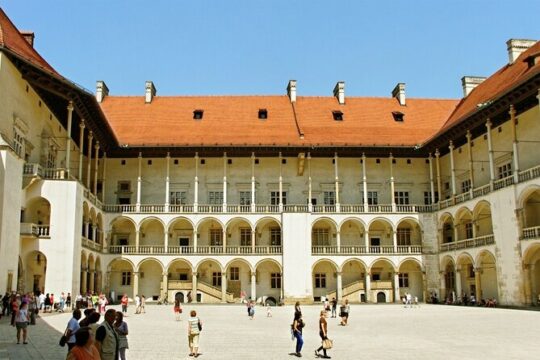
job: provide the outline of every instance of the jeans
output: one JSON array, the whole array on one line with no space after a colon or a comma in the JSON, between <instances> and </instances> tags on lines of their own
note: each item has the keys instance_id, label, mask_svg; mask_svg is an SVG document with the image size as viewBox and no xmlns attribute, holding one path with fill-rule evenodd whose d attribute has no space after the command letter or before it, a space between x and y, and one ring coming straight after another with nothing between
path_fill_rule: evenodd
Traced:
<instances>
[{"instance_id":1,"label":"jeans","mask_svg":"<svg viewBox=\"0 0 540 360\"><path fill-rule=\"evenodd\" d=\"M294 335L297 341L296 344L296 353L300 353L302 349L304 341L303 340L302 333L298 331L296 331L295 330Z\"/></svg>"},{"instance_id":2,"label":"jeans","mask_svg":"<svg viewBox=\"0 0 540 360\"><path fill-rule=\"evenodd\" d=\"M336 307L332 307L332 312L331 313L332 317L336 317Z\"/></svg>"}]
</instances>

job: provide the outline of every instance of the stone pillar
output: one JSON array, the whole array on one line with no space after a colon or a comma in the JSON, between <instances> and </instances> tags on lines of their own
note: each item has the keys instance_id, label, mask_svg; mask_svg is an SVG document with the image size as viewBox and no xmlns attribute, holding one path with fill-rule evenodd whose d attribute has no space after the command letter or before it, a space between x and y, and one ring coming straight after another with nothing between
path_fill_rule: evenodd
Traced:
<instances>
[{"instance_id":1,"label":"stone pillar","mask_svg":"<svg viewBox=\"0 0 540 360\"><path fill-rule=\"evenodd\" d=\"M430 187L431 199L430 204L434 204L435 202L435 192L434 185L433 166L433 159L431 153L429 153L429 165L430 183Z\"/></svg>"},{"instance_id":2,"label":"stone pillar","mask_svg":"<svg viewBox=\"0 0 540 360\"><path fill-rule=\"evenodd\" d=\"M537 300L538 292L537 286L536 283L535 266L534 263L529 265L531 277L531 292L532 296L531 301L532 299L532 304L539 305Z\"/></svg>"},{"instance_id":3,"label":"stone pillar","mask_svg":"<svg viewBox=\"0 0 540 360\"><path fill-rule=\"evenodd\" d=\"M369 242L370 244L369 233L368 229L364 229L364 241L366 249L366 253L369 253L370 251Z\"/></svg>"},{"instance_id":4,"label":"stone pillar","mask_svg":"<svg viewBox=\"0 0 540 360\"><path fill-rule=\"evenodd\" d=\"M469 169L470 191L471 199L473 196L473 189L475 188L474 171L473 153L472 150L472 135L468 129L466 135L467 140L468 156Z\"/></svg>"},{"instance_id":5,"label":"stone pillar","mask_svg":"<svg viewBox=\"0 0 540 360\"><path fill-rule=\"evenodd\" d=\"M84 222L83 230L84 230L83 236L88 239L89 235L89 228L90 224L87 220L86 222Z\"/></svg>"},{"instance_id":6,"label":"stone pillar","mask_svg":"<svg viewBox=\"0 0 540 360\"><path fill-rule=\"evenodd\" d=\"M425 302L428 296L427 289L427 276L425 271L426 270L422 271L422 298L424 302Z\"/></svg>"},{"instance_id":7,"label":"stone pillar","mask_svg":"<svg viewBox=\"0 0 540 360\"><path fill-rule=\"evenodd\" d=\"M400 301L400 295L399 278L399 274L400 273L396 272L394 274L394 302L399 303Z\"/></svg>"},{"instance_id":8,"label":"stone pillar","mask_svg":"<svg viewBox=\"0 0 540 360\"><path fill-rule=\"evenodd\" d=\"M336 151L334 157L334 162L335 182L335 200L336 212L340 212L340 207L339 188L339 181L338 162L338 156Z\"/></svg>"},{"instance_id":9,"label":"stone pillar","mask_svg":"<svg viewBox=\"0 0 540 360\"><path fill-rule=\"evenodd\" d=\"M192 275L192 301L193 303L197 303L197 276L198 276L197 272L193 272Z\"/></svg>"},{"instance_id":10,"label":"stone pillar","mask_svg":"<svg viewBox=\"0 0 540 360\"><path fill-rule=\"evenodd\" d=\"M513 155L514 169L513 173L514 177L514 182L517 184L519 181L519 173L520 169L519 160L519 147L517 135L516 120L516 111L514 105L510 105L509 116L510 114L510 121L512 129L513 151Z\"/></svg>"},{"instance_id":11,"label":"stone pillar","mask_svg":"<svg viewBox=\"0 0 540 360\"><path fill-rule=\"evenodd\" d=\"M198 234L197 230L194 230L193 233L193 242L194 252L197 253L198 239Z\"/></svg>"},{"instance_id":12,"label":"stone pillar","mask_svg":"<svg viewBox=\"0 0 540 360\"><path fill-rule=\"evenodd\" d=\"M140 210L141 201L142 173L142 154L143 153L139 152L138 159L138 172L137 183L136 204L136 211L139 212Z\"/></svg>"},{"instance_id":13,"label":"stone pillar","mask_svg":"<svg viewBox=\"0 0 540 360\"><path fill-rule=\"evenodd\" d=\"M170 204L170 152L167 152L166 161L166 168L165 189L165 212L169 212Z\"/></svg>"},{"instance_id":14,"label":"stone pillar","mask_svg":"<svg viewBox=\"0 0 540 360\"><path fill-rule=\"evenodd\" d=\"M70 174L71 174L70 170L71 166L71 141L72 119L72 115L74 107L73 106L73 102L69 101L67 108L68 113L67 114L67 127L66 148L66 166L67 178L69 179Z\"/></svg>"},{"instance_id":15,"label":"stone pillar","mask_svg":"<svg viewBox=\"0 0 540 360\"><path fill-rule=\"evenodd\" d=\"M223 272L221 274L221 289L222 297L221 301L222 303L226 303L227 301L226 293L227 289L227 279L226 274L227 273Z\"/></svg>"},{"instance_id":16,"label":"stone pillar","mask_svg":"<svg viewBox=\"0 0 540 360\"><path fill-rule=\"evenodd\" d=\"M96 143L94 147L95 151L95 157L94 162L95 160L94 167L94 176L93 191L94 195L97 195L97 189L99 161L99 150L100 148L99 141L96 141Z\"/></svg>"},{"instance_id":17,"label":"stone pillar","mask_svg":"<svg viewBox=\"0 0 540 360\"><path fill-rule=\"evenodd\" d=\"M463 290L462 291L461 274L461 270L458 268L456 268L455 277L456 287L457 297L462 300Z\"/></svg>"},{"instance_id":18,"label":"stone pillar","mask_svg":"<svg viewBox=\"0 0 540 360\"><path fill-rule=\"evenodd\" d=\"M88 290L87 285L87 268L82 268L81 271L81 294L86 294Z\"/></svg>"},{"instance_id":19,"label":"stone pillar","mask_svg":"<svg viewBox=\"0 0 540 360\"><path fill-rule=\"evenodd\" d=\"M445 272L444 271L440 271L439 273L440 277L440 299L441 301L445 299L446 299L447 296L445 276Z\"/></svg>"},{"instance_id":20,"label":"stone pillar","mask_svg":"<svg viewBox=\"0 0 540 360\"><path fill-rule=\"evenodd\" d=\"M343 288L342 285L342 272L337 272L336 275L336 290L337 300L339 303L342 299Z\"/></svg>"},{"instance_id":21,"label":"stone pillar","mask_svg":"<svg viewBox=\"0 0 540 360\"><path fill-rule=\"evenodd\" d=\"M168 253L169 241L169 234L167 229L165 229L164 236L164 252L167 253Z\"/></svg>"},{"instance_id":22,"label":"stone pillar","mask_svg":"<svg viewBox=\"0 0 540 360\"><path fill-rule=\"evenodd\" d=\"M339 229L336 233L336 241L337 253L340 253L341 243L340 232Z\"/></svg>"},{"instance_id":23,"label":"stone pillar","mask_svg":"<svg viewBox=\"0 0 540 360\"><path fill-rule=\"evenodd\" d=\"M476 298L477 303L479 303L482 297L481 278L482 269L478 267L474 269L475 276Z\"/></svg>"},{"instance_id":24,"label":"stone pillar","mask_svg":"<svg viewBox=\"0 0 540 360\"><path fill-rule=\"evenodd\" d=\"M164 272L163 274L162 272L162 289L161 298L164 299L167 297L168 297L168 274Z\"/></svg>"},{"instance_id":25,"label":"stone pillar","mask_svg":"<svg viewBox=\"0 0 540 360\"><path fill-rule=\"evenodd\" d=\"M198 171L199 159L198 152L196 152L195 155L195 168L194 187L194 211L195 213L198 212L198 182L199 184L198 177Z\"/></svg>"},{"instance_id":26,"label":"stone pillar","mask_svg":"<svg viewBox=\"0 0 540 360\"><path fill-rule=\"evenodd\" d=\"M525 303L527 305L531 305L533 302L531 284L531 270L530 265L526 264L524 264L523 269L523 273L524 277L523 281L524 283Z\"/></svg>"},{"instance_id":27,"label":"stone pillar","mask_svg":"<svg viewBox=\"0 0 540 360\"><path fill-rule=\"evenodd\" d=\"M137 253L139 252L140 238L140 231L138 230L136 230L135 235L135 248Z\"/></svg>"},{"instance_id":28,"label":"stone pillar","mask_svg":"<svg viewBox=\"0 0 540 360\"><path fill-rule=\"evenodd\" d=\"M92 145L93 135L92 131L89 131L88 140L88 145L87 164L87 171L86 186L88 190L90 190L91 176L91 165Z\"/></svg>"},{"instance_id":29,"label":"stone pillar","mask_svg":"<svg viewBox=\"0 0 540 360\"><path fill-rule=\"evenodd\" d=\"M223 159L223 206L223 213L227 212L227 160L227 154L228 153L224 152Z\"/></svg>"},{"instance_id":30,"label":"stone pillar","mask_svg":"<svg viewBox=\"0 0 540 360\"><path fill-rule=\"evenodd\" d=\"M256 272L251 272L251 299L255 301L256 301Z\"/></svg>"},{"instance_id":31,"label":"stone pillar","mask_svg":"<svg viewBox=\"0 0 540 360\"><path fill-rule=\"evenodd\" d=\"M364 152L362 155L362 171L363 175L362 179L363 189L363 198L364 212L369 212L368 195L367 181L366 164L366 157Z\"/></svg>"},{"instance_id":32,"label":"stone pillar","mask_svg":"<svg viewBox=\"0 0 540 360\"><path fill-rule=\"evenodd\" d=\"M97 225L95 224L93 224L92 229L92 240L95 242L97 242Z\"/></svg>"},{"instance_id":33,"label":"stone pillar","mask_svg":"<svg viewBox=\"0 0 540 360\"><path fill-rule=\"evenodd\" d=\"M283 210L283 186L282 181L283 183L282 172L282 155L280 151L279 154L279 199L279 212L282 212Z\"/></svg>"},{"instance_id":34,"label":"stone pillar","mask_svg":"<svg viewBox=\"0 0 540 360\"><path fill-rule=\"evenodd\" d=\"M395 198L395 190L393 172L393 157L391 153L390 154L389 158L390 170L390 187L391 197L392 211L395 212L397 210Z\"/></svg>"},{"instance_id":35,"label":"stone pillar","mask_svg":"<svg viewBox=\"0 0 540 360\"><path fill-rule=\"evenodd\" d=\"M251 212L255 212L256 210L256 205L255 201L256 201L255 191L256 191L255 187L256 183L255 172L255 156L254 152L252 152L251 161Z\"/></svg>"},{"instance_id":36,"label":"stone pillar","mask_svg":"<svg viewBox=\"0 0 540 360\"><path fill-rule=\"evenodd\" d=\"M450 165L451 169L451 183L452 189L451 187L452 192L452 196L455 197L457 193L456 178L454 159L454 153L453 155L454 147L452 139L451 141L450 139L449 146Z\"/></svg>"},{"instance_id":37,"label":"stone pillar","mask_svg":"<svg viewBox=\"0 0 540 360\"><path fill-rule=\"evenodd\" d=\"M439 201L437 202L440 202L442 197L441 176L440 163L440 153L438 149L437 148L435 153L436 163L436 169L437 177L436 175L437 181L437 189L439 196Z\"/></svg>"},{"instance_id":38,"label":"stone pillar","mask_svg":"<svg viewBox=\"0 0 540 360\"><path fill-rule=\"evenodd\" d=\"M223 253L226 253L227 239L227 231L225 228L221 231L223 231L222 236L223 240L222 245L223 249Z\"/></svg>"},{"instance_id":39,"label":"stone pillar","mask_svg":"<svg viewBox=\"0 0 540 360\"><path fill-rule=\"evenodd\" d=\"M93 270L89 272L90 279L89 280L89 292L93 294L95 290L94 286L95 278L95 271Z\"/></svg>"},{"instance_id":40,"label":"stone pillar","mask_svg":"<svg viewBox=\"0 0 540 360\"><path fill-rule=\"evenodd\" d=\"M489 164L490 174L490 188L492 192L494 188L495 173L494 164L494 154L492 145L491 130L492 122L488 119L486 122L487 135L488 149Z\"/></svg>"},{"instance_id":41,"label":"stone pillar","mask_svg":"<svg viewBox=\"0 0 540 360\"><path fill-rule=\"evenodd\" d=\"M311 167L311 156L309 151L307 156L308 166L308 211L311 212L313 211L312 196L312 186Z\"/></svg>"},{"instance_id":42,"label":"stone pillar","mask_svg":"<svg viewBox=\"0 0 540 360\"><path fill-rule=\"evenodd\" d=\"M365 294L366 302L369 303L371 302L371 275L368 271L365 276Z\"/></svg>"},{"instance_id":43,"label":"stone pillar","mask_svg":"<svg viewBox=\"0 0 540 360\"><path fill-rule=\"evenodd\" d=\"M251 234L251 248L252 254L255 254L256 240L256 230L254 229L252 229Z\"/></svg>"},{"instance_id":44,"label":"stone pillar","mask_svg":"<svg viewBox=\"0 0 540 360\"><path fill-rule=\"evenodd\" d=\"M397 231L392 230L393 241L394 253L397 253L398 246L397 241Z\"/></svg>"},{"instance_id":45,"label":"stone pillar","mask_svg":"<svg viewBox=\"0 0 540 360\"><path fill-rule=\"evenodd\" d=\"M84 132L85 126L84 119L82 119L79 125L80 129L79 144L79 159L78 178L79 182L83 183L82 175L83 177L83 156L84 136Z\"/></svg>"},{"instance_id":46,"label":"stone pillar","mask_svg":"<svg viewBox=\"0 0 540 360\"><path fill-rule=\"evenodd\" d=\"M138 272L133 272L133 297L134 299L137 294L138 296L139 288L139 276Z\"/></svg>"}]
</instances>

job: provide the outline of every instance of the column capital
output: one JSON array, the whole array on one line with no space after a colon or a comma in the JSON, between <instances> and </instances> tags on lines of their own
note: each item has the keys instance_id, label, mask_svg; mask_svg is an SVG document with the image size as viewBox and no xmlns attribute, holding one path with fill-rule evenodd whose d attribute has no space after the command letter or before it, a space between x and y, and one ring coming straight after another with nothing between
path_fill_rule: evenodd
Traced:
<instances>
[{"instance_id":1,"label":"column capital","mask_svg":"<svg viewBox=\"0 0 540 360\"><path fill-rule=\"evenodd\" d=\"M466 137L468 141L471 140L472 136L472 135L469 129L467 129L466 133Z\"/></svg>"},{"instance_id":2,"label":"column capital","mask_svg":"<svg viewBox=\"0 0 540 360\"><path fill-rule=\"evenodd\" d=\"M192 277L197 277L198 276L198 272L192 272Z\"/></svg>"},{"instance_id":3,"label":"column capital","mask_svg":"<svg viewBox=\"0 0 540 360\"><path fill-rule=\"evenodd\" d=\"M88 138L91 140L93 137L93 133L91 129L88 134Z\"/></svg>"},{"instance_id":4,"label":"column capital","mask_svg":"<svg viewBox=\"0 0 540 360\"><path fill-rule=\"evenodd\" d=\"M162 276L168 276L168 273L164 272L163 271Z\"/></svg>"},{"instance_id":5,"label":"column capital","mask_svg":"<svg viewBox=\"0 0 540 360\"><path fill-rule=\"evenodd\" d=\"M95 149L98 150L99 150L100 146L99 141L96 141L95 145L94 146Z\"/></svg>"},{"instance_id":6,"label":"column capital","mask_svg":"<svg viewBox=\"0 0 540 360\"><path fill-rule=\"evenodd\" d=\"M249 274L253 277L256 276L256 271L253 271Z\"/></svg>"},{"instance_id":7,"label":"column capital","mask_svg":"<svg viewBox=\"0 0 540 360\"><path fill-rule=\"evenodd\" d=\"M491 129L492 123L490 119L488 118L487 117L486 123L486 127L489 129Z\"/></svg>"},{"instance_id":8,"label":"column capital","mask_svg":"<svg viewBox=\"0 0 540 360\"><path fill-rule=\"evenodd\" d=\"M509 114L511 117L515 117L516 113L516 112L515 108L513 104L511 104L509 108Z\"/></svg>"},{"instance_id":9,"label":"column capital","mask_svg":"<svg viewBox=\"0 0 540 360\"><path fill-rule=\"evenodd\" d=\"M72 112L74 108L73 104L74 103L70 100L68 104L67 109L68 111Z\"/></svg>"},{"instance_id":10,"label":"column capital","mask_svg":"<svg viewBox=\"0 0 540 360\"><path fill-rule=\"evenodd\" d=\"M438 157L440 156L440 152L438 148L436 148L435 153L435 157L439 158Z\"/></svg>"},{"instance_id":11,"label":"column capital","mask_svg":"<svg viewBox=\"0 0 540 360\"><path fill-rule=\"evenodd\" d=\"M82 118L79 124L79 127L82 129L84 129L86 125L85 124L85 120L83 119Z\"/></svg>"},{"instance_id":12,"label":"column capital","mask_svg":"<svg viewBox=\"0 0 540 360\"><path fill-rule=\"evenodd\" d=\"M168 158L169 160L170 156L170 152L167 152L166 158Z\"/></svg>"},{"instance_id":13,"label":"column capital","mask_svg":"<svg viewBox=\"0 0 540 360\"><path fill-rule=\"evenodd\" d=\"M452 150L454 149L454 145L452 140L450 140L449 143L449 149Z\"/></svg>"},{"instance_id":14,"label":"column capital","mask_svg":"<svg viewBox=\"0 0 540 360\"><path fill-rule=\"evenodd\" d=\"M138 157L140 159L142 159L142 152L139 152Z\"/></svg>"},{"instance_id":15,"label":"column capital","mask_svg":"<svg viewBox=\"0 0 540 360\"><path fill-rule=\"evenodd\" d=\"M342 272L340 271L336 271L336 276L342 276Z\"/></svg>"}]
</instances>

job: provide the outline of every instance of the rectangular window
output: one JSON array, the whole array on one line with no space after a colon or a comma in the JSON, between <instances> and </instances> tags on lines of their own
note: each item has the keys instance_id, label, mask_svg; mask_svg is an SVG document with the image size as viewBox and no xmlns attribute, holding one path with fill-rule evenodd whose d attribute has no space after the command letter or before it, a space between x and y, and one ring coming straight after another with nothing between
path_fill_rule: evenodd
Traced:
<instances>
[{"instance_id":1,"label":"rectangular window","mask_svg":"<svg viewBox=\"0 0 540 360\"><path fill-rule=\"evenodd\" d=\"M223 233L221 229L210 229L209 238L210 236L210 245L213 246L219 246L223 245Z\"/></svg>"},{"instance_id":2,"label":"rectangular window","mask_svg":"<svg viewBox=\"0 0 540 360\"><path fill-rule=\"evenodd\" d=\"M117 184L117 192L130 192L131 190L130 185L130 181L118 181Z\"/></svg>"},{"instance_id":3,"label":"rectangular window","mask_svg":"<svg viewBox=\"0 0 540 360\"><path fill-rule=\"evenodd\" d=\"M324 273L316 273L315 276L315 288L326 288L326 274Z\"/></svg>"},{"instance_id":4,"label":"rectangular window","mask_svg":"<svg viewBox=\"0 0 540 360\"><path fill-rule=\"evenodd\" d=\"M381 279L380 273L373 273L372 276L372 280L375 281L380 281Z\"/></svg>"},{"instance_id":5,"label":"rectangular window","mask_svg":"<svg viewBox=\"0 0 540 360\"><path fill-rule=\"evenodd\" d=\"M465 222L465 227L466 239L472 239L473 237L473 224L470 222L466 223Z\"/></svg>"},{"instance_id":6,"label":"rectangular window","mask_svg":"<svg viewBox=\"0 0 540 360\"><path fill-rule=\"evenodd\" d=\"M170 193L170 204L173 205L185 205L187 202L187 192L185 191L175 191Z\"/></svg>"},{"instance_id":7,"label":"rectangular window","mask_svg":"<svg viewBox=\"0 0 540 360\"><path fill-rule=\"evenodd\" d=\"M271 273L271 284L270 284L272 289L280 289L281 287L281 273Z\"/></svg>"},{"instance_id":8,"label":"rectangular window","mask_svg":"<svg viewBox=\"0 0 540 360\"><path fill-rule=\"evenodd\" d=\"M241 191L239 192L240 198L240 205L251 205L251 191Z\"/></svg>"},{"instance_id":9,"label":"rectangular window","mask_svg":"<svg viewBox=\"0 0 540 360\"><path fill-rule=\"evenodd\" d=\"M270 228L270 244L273 246L281 246L281 229L278 227L273 227L275 228Z\"/></svg>"},{"instance_id":10,"label":"rectangular window","mask_svg":"<svg viewBox=\"0 0 540 360\"><path fill-rule=\"evenodd\" d=\"M324 191L324 204L327 205L335 205L335 192L333 191Z\"/></svg>"},{"instance_id":11,"label":"rectangular window","mask_svg":"<svg viewBox=\"0 0 540 360\"><path fill-rule=\"evenodd\" d=\"M252 236L251 229L249 228L240 228L240 245L243 246L251 246L251 234Z\"/></svg>"},{"instance_id":12,"label":"rectangular window","mask_svg":"<svg viewBox=\"0 0 540 360\"><path fill-rule=\"evenodd\" d=\"M219 205L223 204L223 191L209 191L208 194L208 203L212 205Z\"/></svg>"},{"instance_id":13,"label":"rectangular window","mask_svg":"<svg viewBox=\"0 0 540 360\"><path fill-rule=\"evenodd\" d=\"M270 194L270 204L273 205L279 205L280 201L279 196L279 191L271 191ZM282 192L282 199L283 205L286 205L287 203L287 192Z\"/></svg>"},{"instance_id":14,"label":"rectangular window","mask_svg":"<svg viewBox=\"0 0 540 360\"><path fill-rule=\"evenodd\" d=\"M471 187L471 183L470 179L466 179L468 180L462 181L461 185L462 193L466 193L466 192L470 191Z\"/></svg>"},{"instance_id":15,"label":"rectangular window","mask_svg":"<svg viewBox=\"0 0 540 360\"><path fill-rule=\"evenodd\" d=\"M512 167L510 162L507 163L502 165L498 167L498 178L501 179L508 177L512 175Z\"/></svg>"},{"instance_id":16,"label":"rectangular window","mask_svg":"<svg viewBox=\"0 0 540 360\"><path fill-rule=\"evenodd\" d=\"M411 245L411 229L403 228L398 228L397 233L397 245L402 246L407 246Z\"/></svg>"},{"instance_id":17,"label":"rectangular window","mask_svg":"<svg viewBox=\"0 0 540 360\"><path fill-rule=\"evenodd\" d=\"M314 245L317 246L328 246L329 244L329 229L319 228L314 228L312 231L312 240Z\"/></svg>"},{"instance_id":18,"label":"rectangular window","mask_svg":"<svg viewBox=\"0 0 540 360\"><path fill-rule=\"evenodd\" d=\"M425 191L424 194L424 203L425 205L429 205L432 204L432 200L431 192L429 191ZM435 200L433 203L437 203L439 200L439 195L437 191L434 192L435 196Z\"/></svg>"},{"instance_id":19,"label":"rectangular window","mask_svg":"<svg viewBox=\"0 0 540 360\"><path fill-rule=\"evenodd\" d=\"M46 167L51 169L56 168L57 149L56 148L55 146L50 146L47 155L47 160Z\"/></svg>"},{"instance_id":20,"label":"rectangular window","mask_svg":"<svg viewBox=\"0 0 540 360\"><path fill-rule=\"evenodd\" d=\"M401 273L398 275L399 279L399 287L409 288L409 280L408 273Z\"/></svg>"},{"instance_id":21,"label":"rectangular window","mask_svg":"<svg viewBox=\"0 0 540 360\"><path fill-rule=\"evenodd\" d=\"M222 283L222 273L220 272L213 272L212 275L212 285L215 287L221 287Z\"/></svg>"},{"instance_id":22,"label":"rectangular window","mask_svg":"<svg viewBox=\"0 0 540 360\"><path fill-rule=\"evenodd\" d=\"M368 205L378 205L378 192L376 191L368 191L367 194L367 201Z\"/></svg>"},{"instance_id":23,"label":"rectangular window","mask_svg":"<svg viewBox=\"0 0 540 360\"><path fill-rule=\"evenodd\" d=\"M239 281L239 267L231 267L230 270L230 280L233 281Z\"/></svg>"},{"instance_id":24,"label":"rectangular window","mask_svg":"<svg viewBox=\"0 0 540 360\"><path fill-rule=\"evenodd\" d=\"M25 140L24 136L22 132L18 127L14 126L14 130L13 145L14 150L19 157L24 157L25 153Z\"/></svg>"},{"instance_id":25,"label":"rectangular window","mask_svg":"<svg viewBox=\"0 0 540 360\"><path fill-rule=\"evenodd\" d=\"M122 286L130 286L131 284L131 272L122 272Z\"/></svg>"},{"instance_id":26,"label":"rectangular window","mask_svg":"<svg viewBox=\"0 0 540 360\"><path fill-rule=\"evenodd\" d=\"M395 191L394 194L395 203L398 205L408 205L409 203L409 192L405 191Z\"/></svg>"}]
</instances>

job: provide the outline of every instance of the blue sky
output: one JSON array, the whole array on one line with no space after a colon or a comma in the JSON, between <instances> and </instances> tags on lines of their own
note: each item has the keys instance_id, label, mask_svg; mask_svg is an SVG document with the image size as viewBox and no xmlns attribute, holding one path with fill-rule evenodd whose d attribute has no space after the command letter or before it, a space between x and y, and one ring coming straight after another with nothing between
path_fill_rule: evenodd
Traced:
<instances>
[{"instance_id":1,"label":"blue sky","mask_svg":"<svg viewBox=\"0 0 540 360\"><path fill-rule=\"evenodd\" d=\"M507 62L506 41L510 38L540 39L538 20L540 1L508 0L481 0L438 1L434 0L336 1L253 0L249 1L98 0L86 1L0 0L0 5L19 29L35 31L37 49L61 74L94 92L95 80L105 80L113 95L143 95L145 80L154 80L159 95L173 95L284 94L288 79L297 79L299 95L330 95L337 80L346 81L346 94L352 96L388 96L397 82L406 82L409 97L452 98L462 96L460 78L464 75L490 75Z\"/></svg>"}]
</instances>

